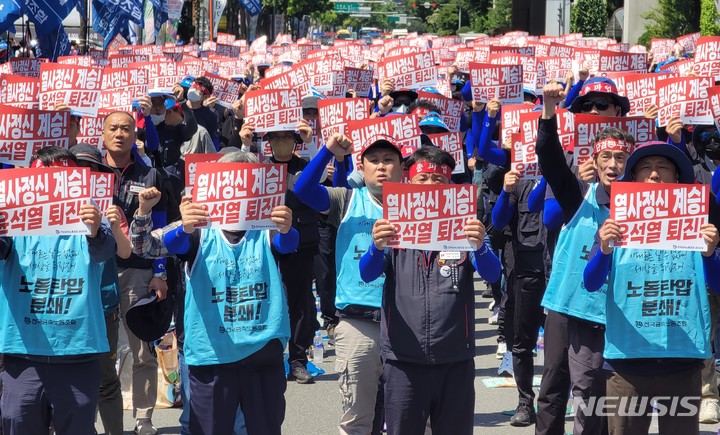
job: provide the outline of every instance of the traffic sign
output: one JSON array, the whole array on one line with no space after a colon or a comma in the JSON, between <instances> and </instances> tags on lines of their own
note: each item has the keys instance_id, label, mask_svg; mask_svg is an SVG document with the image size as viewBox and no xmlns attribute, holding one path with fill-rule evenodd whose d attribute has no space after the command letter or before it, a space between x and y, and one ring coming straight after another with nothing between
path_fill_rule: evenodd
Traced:
<instances>
[{"instance_id":1,"label":"traffic sign","mask_svg":"<svg viewBox=\"0 0 720 435\"><path fill-rule=\"evenodd\" d=\"M334 4L334 11L344 13L355 13L359 12L359 4L351 2L339 2Z\"/></svg>"},{"instance_id":2,"label":"traffic sign","mask_svg":"<svg viewBox=\"0 0 720 435\"><path fill-rule=\"evenodd\" d=\"M400 17L398 16L388 16L387 19L388 23L397 23L400 21Z\"/></svg>"}]
</instances>

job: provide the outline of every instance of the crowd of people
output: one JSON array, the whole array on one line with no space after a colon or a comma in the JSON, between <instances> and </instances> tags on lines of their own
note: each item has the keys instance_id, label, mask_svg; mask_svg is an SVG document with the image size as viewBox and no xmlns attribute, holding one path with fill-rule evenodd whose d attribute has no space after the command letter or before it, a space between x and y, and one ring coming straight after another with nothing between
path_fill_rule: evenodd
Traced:
<instances>
[{"instance_id":1,"label":"crowd of people","mask_svg":"<svg viewBox=\"0 0 720 435\"><path fill-rule=\"evenodd\" d=\"M720 304L719 208L715 197L720 189L720 133L717 125L688 125L679 116L654 131L659 140L641 142L630 132L607 126L592 139L592 158L574 165L572 146L561 144L557 111L621 118L630 112L630 100L619 92L615 82L584 67L523 91L524 103L538 115L536 150L541 179L526 179L513 164L512 142L500 133L501 101L474 99L469 72L453 63L443 66L450 97L464 103L459 127L464 145L462 162L432 143L428 135L451 132L439 107L417 93L440 95L441 90L396 88L393 78L379 78L368 96L349 89L345 97L371 100L371 117L418 117L423 145L409 153L394 136L382 135L355 144L348 134L335 133L324 143L309 124L319 119L318 101L327 97L315 89L302 99L302 115L293 131L256 132L256 125L245 120L245 92L263 88L268 64L249 66L232 109L218 105L211 80L203 76L183 78L170 93L138 95L132 109L103 115L102 149L78 141L81 119L62 101L53 110L70 111L69 148L45 147L34 153L29 167L85 167L115 174L113 205L102 212L90 203L79 211L90 235L0 237L0 351L3 355L1 414L3 434L92 434L98 410L106 434L123 434L123 401L116 366L119 327L125 327L132 353L132 405L136 434L157 434L152 419L158 392L158 362L151 342L165 333L172 317L179 350L182 434L280 435L286 408L286 383L312 384L307 355L317 330L325 329L335 345L341 413L340 434L470 434L474 431L476 298L492 298L490 322L499 324L497 356L505 374L514 377L519 395L511 426L536 425L536 434L564 434L567 400L587 406L599 397L684 398L697 412L659 416L660 434L699 434L699 424L720 422L720 408L712 345ZM218 163L268 163L286 165L288 190L283 204L272 209L273 230L230 231L206 228L210 211L184 193L187 154L221 153ZM707 248L691 251L622 248L622 225L610 218L612 186L625 182L711 185L708 222L697 229ZM405 181L411 184L477 184L477 216L466 220L462 231L473 249L469 252L387 248L397 229L383 214L383 184ZM588 413L575 409L574 434L647 434L655 404L645 401L636 412ZM78 298L69 313L27 313L30 297L49 281L79 283ZM540 328L544 330L544 364L538 398L533 388L534 354ZM44 267L60 253L74 257L71 267ZM256 303L257 312L226 311L231 302ZM298 148L315 140L319 145L312 158L301 157ZM675 295L671 307L658 306L658 292ZM323 324L318 323L314 291L320 299ZM489 284L482 294L476 288L477 276ZM656 118L658 107L648 106L644 116ZM519 122L502 127L520 131Z\"/></svg>"}]
</instances>

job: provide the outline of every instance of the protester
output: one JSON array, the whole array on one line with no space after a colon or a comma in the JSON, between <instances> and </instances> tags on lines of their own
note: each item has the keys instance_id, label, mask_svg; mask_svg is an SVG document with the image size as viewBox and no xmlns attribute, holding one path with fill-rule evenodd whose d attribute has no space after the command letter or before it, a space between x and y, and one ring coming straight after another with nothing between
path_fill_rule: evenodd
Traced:
<instances>
[{"instance_id":1,"label":"protester","mask_svg":"<svg viewBox=\"0 0 720 435\"><path fill-rule=\"evenodd\" d=\"M356 169L363 175L363 186L352 190L343 187L327 188L319 184L324 169L333 157L341 163L345 160L351 143L348 138L334 134L300 176L296 185L296 192L301 200L327 216L328 222L337 227L336 251L337 277L337 289L335 301L340 322L335 328L336 370L340 373L339 384L342 397L343 413L339 426L340 434L380 434L382 427L382 412L377 412L378 387L382 371L382 364L380 352L380 312L383 278L377 279L367 285L363 283L360 274L358 253L372 240L371 229L374 222L382 217L382 187L385 182L399 182L402 176L401 164L402 154L391 138L386 136L371 137L363 146L361 152L361 162Z\"/></svg>"},{"instance_id":2,"label":"protester","mask_svg":"<svg viewBox=\"0 0 720 435\"><path fill-rule=\"evenodd\" d=\"M227 231L197 229L197 225L207 222L210 216L204 205L193 203L187 195L181 205L181 221L152 232L152 215L134 215L132 226L134 253L149 257L180 255L187 263L187 295L185 299L185 356L190 372L190 434L211 434L232 433L238 406L243 410L249 435L280 434L285 412L284 394L286 387L282 354L290 334L287 303L278 266L271 248L286 254L295 251L300 236L292 226L292 211L286 206L274 207L271 220L278 226L278 231ZM253 293L247 300L262 303L261 314L247 323L257 326L250 334L246 328L238 329L223 313L226 304L215 303L207 292L207 288L234 289L263 282L265 290ZM225 154L218 162L236 162L249 160L244 152ZM248 270L248 275L241 277L237 270L245 270L248 258L255 258L258 267ZM157 202L161 198L155 195L150 201ZM204 327L210 321L214 326Z\"/></svg>"},{"instance_id":3,"label":"protester","mask_svg":"<svg viewBox=\"0 0 720 435\"><path fill-rule=\"evenodd\" d=\"M388 219L378 219L372 229L373 241L360 262L360 275L365 282L372 282L385 272L381 321L381 354L385 362L383 369L385 396L386 419L389 435L423 433L428 417L434 433L472 434L474 420L475 328L473 275L476 270L484 280L493 282L499 279L501 266L498 259L484 242L485 232L482 223L476 219L468 219L463 230L467 239L476 250L469 253L445 251L425 251L413 249L390 249L385 247L397 230ZM455 162L449 153L433 147L422 147L407 159L410 170L410 184L448 184ZM445 267L455 271L445 272Z\"/></svg>"},{"instance_id":4,"label":"protester","mask_svg":"<svg viewBox=\"0 0 720 435\"><path fill-rule=\"evenodd\" d=\"M116 186L113 202L124 212L125 216L133 216L139 205L138 193L146 187L154 187L159 190L164 190L162 177L156 169L147 167L136 162L131 150L135 139L135 119L127 112L114 112L106 116L103 128L103 142L107 150L104 162L115 172ZM152 435L158 433L152 424L152 415L157 399L157 361L147 345L139 340L125 325L133 358L132 377L133 413L136 420L136 433L143 435ZM144 259L134 254L125 260L118 257L117 263L119 275L120 297L120 312L122 319L132 305L151 291L155 291L160 299L166 298L168 289L165 262ZM166 202L161 200L153 209L157 226L161 226L165 220Z\"/></svg>"},{"instance_id":5,"label":"protester","mask_svg":"<svg viewBox=\"0 0 720 435\"><path fill-rule=\"evenodd\" d=\"M648 434L654 406L671 406L671 401L680 399L685 406L692 406L695 411L675 415L659 414L659 434L699 434L697 409L700 405L702 360L710 355L710 319L706 285L714 292L720 292L720 255L716 250L720 237L714 224L702 224L700 231L707 247L703 252L687 251L614 248L613 243L622 237L618 222L608 218L601 227L588 264L583 272L587 292L596 292L607 282L607 320L605 333L604 368L611 372L607 379L607 395L609 399L631 397L640 399L633 403L619 403L617 411L608 416L610 433ZM632 181L644 183L674 183L693 184L695 179L691 161L673 146L660 142L648 142L637 147L627 160L622 181ZM672 309L662 308L668 301L661 298L659 308L651 308L655 284L662 288L662 296L667 296L666 283L671 283ZM659 264L659 268L647 268L648 259ZM649 397L656 398L656 405L649 403Z\"/></svg>"},{"instance_id":6,"label":"protester","mask_svg":"<svg viewBox=\"0 0 720 435\"><path fill-rule=\"evenodd\" d=\"M0 258L4 267L0 282L0 316L4 325L0 349L4 357L4 369L1 375L3 387L1 407L3 434L10 435L47 433L51 423L57 435L93 433L100 380L100 355L108 351L100 288L103 262L115 255L116 243L109 228L101 223L101 214L95 205L85 204L79 209L79 216L90 232L86 235L0 237ZM73 168L77 166L75 156L68 150L57 147L46 147L34 154L30 162L33 167ZM61 261L55 257L57 252L66 252L73 262ZM51 308L55 303L68 305L68 312ZM38 296L48 294L51 281L57 284L52 296Z\"/></svg>"}]
</instances>

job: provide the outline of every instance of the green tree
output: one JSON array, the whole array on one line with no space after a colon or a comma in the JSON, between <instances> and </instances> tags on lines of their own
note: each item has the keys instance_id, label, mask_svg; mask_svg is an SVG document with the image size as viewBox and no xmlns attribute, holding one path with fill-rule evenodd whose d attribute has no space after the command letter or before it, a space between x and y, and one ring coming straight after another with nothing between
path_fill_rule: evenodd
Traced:
<instances>
[{"instance_id":1,"label":"green tree","mask_svg":"<svg viewBox=\"0 0 720 435\"><path fill-rule=\"evenodd\" d=\"M574 33L579 32L588 37L595 37L604 36L606 32L606 28L608 20L608 8L606 0L577 0L571 10L570 21L570 31Z\"/></svg>"},{"instance_id":2,"label":"green tree","mask_svg":"<svg viewBox=\"0 0 720 435\"><path fill-rule=\"evenodd\" d=\"M477 16L473 24L473 27L476 31L489 34L493 34L505 30L511 26L512 12L512 0L496 0L494 7L490 8L485 16Z\"/></svg>"},{"instance_id":3,"label":"green tree","mask_svg":"<svg viewBox=\"0 0 720 435\"><path fill-rule=\"evenodd\" d=\"M652 38L675 38L682 35L696 32L700 30L700 0L660 0L657 7L643 16L648 22L646 26L646 32L638 39L638 43L648 46Z\"/></svg>"},{"instance_id":4,"label":"green tree","mask_svg":"<svg viewBox=\"0 0 720 435\"><path fill-rule=\"evenodd\" d=\"M709 36L720 35L720 24L717 22L720 20L720 16L713 0L701 0L700 23L700 31L703 36Z\"/></svg>"}]
</instances>

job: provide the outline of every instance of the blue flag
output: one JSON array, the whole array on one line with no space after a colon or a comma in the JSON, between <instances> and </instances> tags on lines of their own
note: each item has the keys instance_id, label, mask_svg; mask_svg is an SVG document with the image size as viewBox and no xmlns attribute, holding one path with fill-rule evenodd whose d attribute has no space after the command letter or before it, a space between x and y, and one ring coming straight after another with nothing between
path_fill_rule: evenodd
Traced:
<instances>
[{"instance_id":1,"label":"blue flag","mask_svg":"<svg viewBox=\"0 0 720 435\"><path fill-rule=\"evenodd\" d=\"M4 32L8 30L13 26L14 22L22 16L22 8L17 0L2 0L0 3L0 33Z\"/></svg>"},{"instance_id":2,"label":"blue flag","mask_svg":"<svg viewBox=\"0 0 720 435\"><path fill-rule=\"evenodd\" d=\"M68 0L62 4L60 0L25 0L25 5L24 12L28 17L37 27L41 27L47 29L56 29L75 7L77 0Z\"/></svg>"},{"instance_id":3,"label":"blue flag","mask_svg":"<svg viewBox=\"0 0 720 435\"><path fill-rule=\"evenodd\" d=\"M251 16L256 16L260 13L261 9L261 0L238 0L241 5L246 9Z\"/></svg>"},{"instance_id":4,"label":"blue flag","mask_svg":"<svg viewBox=\"0 0 720 435\"><path fill-rule=\"evenodd\" d=\"M127 19L137 24L142 24L143 19L142 2L141 0L106 0L105 3L109 3L117 6L123 15L124 14L127 18Z\"/></svg>"},{"instance_id":5,"label":"blue flag","mask_svg":"<svg viewBox=\"0 0 720 435\"><path fill-rule=\"evenodd\" d=\"M48 58L51 62L55 62L59 56L64 56L70 54L70 42L66 32L61 24L56 29L45 34L38 32L36 40L38 44L36 52L36 56L39 58Z\"/></svg>"}]
</instances>

